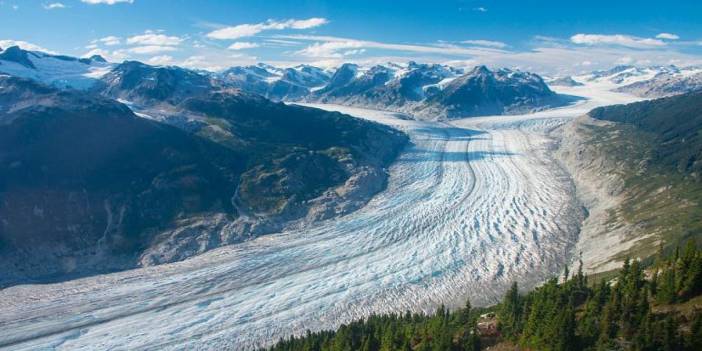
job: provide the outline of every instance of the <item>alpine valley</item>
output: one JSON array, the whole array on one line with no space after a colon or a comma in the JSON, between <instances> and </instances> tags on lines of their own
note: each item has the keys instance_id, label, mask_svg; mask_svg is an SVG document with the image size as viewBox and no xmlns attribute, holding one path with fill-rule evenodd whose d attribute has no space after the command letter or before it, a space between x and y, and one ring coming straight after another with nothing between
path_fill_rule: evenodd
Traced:
<instances>
[{"instance_id":1,"label":"alpine valley","mask_svg":"<svg viewBox=\"0 0 702 351\"><path fill-rule=\"evenodd\" d=\"M0 48L0 350L260 349L291 350L498 350L692 350L702 342L702 253L695 245L702 242L702 66L635 64L562 75L462 62L420 63L411 60L381 63L242 65L214 71L125 60L110 62L98 54L78 58L25 47ZM315 23L269 20L225 33L302 29ZM496 51L500 43L478 41Z\"/></svg>"}]
</instances>

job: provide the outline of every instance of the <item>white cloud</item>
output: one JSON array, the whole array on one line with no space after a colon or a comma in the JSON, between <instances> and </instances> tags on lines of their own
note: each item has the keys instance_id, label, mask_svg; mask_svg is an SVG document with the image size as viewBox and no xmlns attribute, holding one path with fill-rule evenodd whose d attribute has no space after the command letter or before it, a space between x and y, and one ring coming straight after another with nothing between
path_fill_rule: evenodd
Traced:
<instances>
[{"instance_id":1,"label":"white cloud","mask_svg":"<svg viewBox=\"0 0 702 351\"><path fill-rule=\"evenodd\" d=\"M97 48L95 48L91 50L82 55L81 57L86 58L97 55L104 57L110 56L110 52L106 50Z\"/></svg>"},{"instance_id":2,"label":"white cloud","mask_svg":"<svg viewBox=\"0 0 702 351\"><path fill-rule=\"evenodd\" d=\"M621 57L621 58L617 60L617 64L618 63L626 65L631 64L634 60L633 58L629 56L624 56L626 57Z\"/></svg>"},{"instance_id":3,"label":"white cloud","mask_svg":"<svg viewBox=\"0 0 702 351\"><path fill-rule=\"evenodd\" d=\"M63 3L58 2L54 2L56 3L44 4L43 7L44 9L49 10L58 9L62 9L66 7Z\"/></svg>"},{"instance_id":4,"label":"white cloud","mask_svg":"<svg viewBox=\"0 0 702 351\"><path fill-rule=\"evenodd\" d=\"M461 41L461 43L471 45L484 46L488 47L503 48L509 46L505 43L497 41L483 40L463 40L465 41Z\"/></svg>"},{"instance_id":5,"label":"white cloud","mask_svg":"<svg viewBox=\"0 0 702 351\"><path fill-rule=\"evenodd\" d=\"M110 5L114 5L118 3L128 3L130 4L134 2L134 0L81 0L81 2L92 5L101 4Z\"/></svg>"},{"instance_id":6,"label":"white cloud","mask_svg":"<svg viewBox=\"0 0 702 351\"><path fill-rule=\"evenodd\" d=\"M294 53L301 56L316 58L338 58L342 57L344 52L355 49L377 49L395 51L430 54L445 55L458 55L462 56L483 55L490 53L500 53L505 51L493 48L467 48L449 45L434 46L430 45L402 44L387 43L326 36L292 35L282 35L278 38L298 40L311 41L315 42L307 47Z\"/></svg>"},{"instance_id":7,"label":"white cloud","mask_svg":"<svg viewBox=\"0 0 702 351\"><path fill-rule=\"evenodd\" d=\"M221 28L208 33L207 37L214 39L218 39L222 40L229 39L235 39L252 36L264 31L271 30L298 29L307 29L317 27L328 23L328 20L324 18L308 18L310 19L300 20L293 19L282 21L269 20L265 22L254 24L243 24Z\"/></svg>"},{"instance_id":8,"label":"white cloud","mask_svg":"<svg viewBox=\"0 0 702 351\"><path fill-rule=\"evenodd\" d=\"M118 45L121 43L121 39L119 37L113 36L108 36L97 40L107 46L111 46Z\"/></svg>"},{"instance_id":9,"label":"white cloud","mask_svg":"<svg viewBox=\"0 0 702 351\"><path fill-rule=\"evenodd\" d=\"M483 13L488 11L487 8L483 7L477 7L473 9L474 11L483 12Z\"/></svg>"},{"instance_id":10,"label":"white cloud","mask_svg":"<svg viewBox=\"0 0 702 351\"><path fill-rule=\"evenodd\" d=\"M13 46L18 46L22 49L30 51L39 51L52 54L56 54L56 53L48 49L42 47L38 45L30 43L25 41L5 39L6 40L0 40L0 46L3 50Z\"/></svg>"},{"instance_id":11,"label":"white cloud","mask_svg":"<svg viewBox=\"0 0 702 351\"><path fill-rule=\"evenodd\" d=\"M184 39L176 36L170 36L163 34L157 33L153 31L147 31L143 34L130 37L127 40L127 44L134 45L147 45L170 46L176 46L183 42Z\"/></svg>"},{"instance_id":12,"label":"white cloud","mask_svg":"<svg viewBox=\"0 0 702 351\"><path fill-rule=\"evenodd\" d=\"M353 49L355 50L350 50L343 53L342 55L345 56L349 56L361 54L365 52L367 50L365 49Z\"/></svg>"},{"instance_id":13,"label":"white cloud","mask_svg":"<svg viewBox=\"0 0 702 351\"><path fill-rule=\"evenodd\" d=\"M297 46L302 44L301 42L297 41L288 40L272 39L265 39L266 43L268 43L279 46Z\"/></svg>"},{"instance_id":14,"label":"white cloud","mask_svg":"<svg viewBox=\"0 0 702 351\"><path fill-rule=\"evenodd\" d=\"M577 34L570 37L572 43L592 46L597 45L615 45L633 48L652 48L665 46L667 44L659 39L647 38L642 38L628 35L618 34L612 35L590 34Z\"/></svg>"},{"instance_id":15,"label":"white cloud","mask_svg":"<svg viewBox=\"0 0 702 351\"><path fill-rule=\"evenodd\" d=\"M128 52L136 54L155 54L165 52L169 52L177 50L174 46L151 45L147 45L145 46L139 46L133 47L128 49Z\"/></svg>"},{"instance_id":16,"label":"white cloud","mask_svg":"<svg viewBox=\"0 0 702 351\"><path fill-rule=\"evenodd\" d=\"M279 28L274 29L284 29L288 27L295 29L307 29L316 27L327 24L328 20L324 18L312 18L304 20L289 20L279 25Z\"/></svg>"},{"instance_id":17,"label":"white cloud","mask_svg":"<svg viewBox=\"0 0 702 351\"><path fill-rule=\"evenodd\" d=\"M187 68L205 69L215 71L223 69L223 67L216 64L213 64L212 60L208 60L208 58L204 56L200 55L196 55L189 57L180 64L180 66Z\"/></svg>"},{"instance_id":18,"label":"white cloud","mask_svg":"<svg viewBox=\"0 0 702 351\"><path fill-rule=\"evenodd\" d=\"M667 33L663 32L665 33L658 33L660 34L656 35L656 38L660 39L671 40L678 40L680 37L678 35L671 33Z\"/></svg>"},{"instance_id":19,"label":"white cloud","mask_svg":"<svg viewBox=\"0 0 702 351\"><path fill-rule=\"evenodd\" d=\"M173 61L173 57L168 55L161 55L159 56L154 56L147 60L147 64L148 63L152 65L167 65L172 63Z\"/></svg>"},{"instance_id":20,"label":"white cloud","mask_svg":"<svg viewBox=\"0 0 702 351\"><path fill-rule=\"evenodd\" d=\"M303 49L296 52L298 54L302 56L317 58L339 58L343 56L342 52L351 49L359 49L364 46L364 42L353 40L340 40L338 41L329 41L322 43L315 43Z\"/></svg>"},{"instance_id":21,"label":"white cloud","mask_svg":"<svg viewBox=\"0 0 702 351\"><path fill-rule=\"evenodd\" d=\"M250 42L235 42L229 46L228 49L233 50L241 50L255 48L259 47L259 44Z\"/></svg>"}]
</instances>

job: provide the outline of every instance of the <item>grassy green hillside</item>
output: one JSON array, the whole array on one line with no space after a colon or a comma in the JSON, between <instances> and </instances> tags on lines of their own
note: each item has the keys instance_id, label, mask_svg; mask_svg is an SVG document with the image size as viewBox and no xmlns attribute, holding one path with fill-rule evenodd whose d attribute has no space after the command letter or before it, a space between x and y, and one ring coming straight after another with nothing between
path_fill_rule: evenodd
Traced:
<instances>
[{"instance_id":1,"label":"grassy green hillside","mask_svg":"<svg viewBox=\"0 0 702 351\"><path fill-rule=\"evenodd\" d=\"M606 125L598 126L591 125L587 131L589 142L599 148L611 164L619 165L616 172L623 181L624 200L619 207L610 213L612 223L625 222L636 226L639 240L632 248L620 254L620 259L626 256L650 258L662 244L668 251L689 238L697 237L702 231L702 181L700 172L702 165L702 92L667 98L630 104L604 107L593 110L588 114L595 119L612 122Z\"/></svg>"}]
</instances>

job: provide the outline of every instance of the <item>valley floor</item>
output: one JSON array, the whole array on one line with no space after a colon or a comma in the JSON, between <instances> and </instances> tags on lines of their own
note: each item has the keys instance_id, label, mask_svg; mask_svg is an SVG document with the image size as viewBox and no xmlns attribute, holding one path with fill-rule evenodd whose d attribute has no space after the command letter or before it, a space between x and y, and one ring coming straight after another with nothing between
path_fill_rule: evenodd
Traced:
<instances>
[{"instance_id":1,"label":"valley floor","mask_svg":"<svg viewBox=\"0 0 702 351\"><path fill-rule=\"evenodd\" d=\"M560 271L571 258L583 212L575 197L572 180L553 158L554 141L548 136L551 130L599 105L628 101L629 97L616 94L594 94L587 86L565 92L591 98L576 105L529 115L473 118L444 123L409 120L395 114L336 106L319 106L392 125L408 133L413 143L391 167L389 187L363 208L351 214L301 230L265 236L245 243L221 248L181 262L41 286L17 286L0 291L0 347L14 350L57 349L83 350L106 349L197 349L248 348L267 345L289 334L330 328L375 313L406 311L434 311L439 304L461 305L468 296L474 304L485 305L496 302L514 279L527 289Z\"/></svg>"}]
</instances>

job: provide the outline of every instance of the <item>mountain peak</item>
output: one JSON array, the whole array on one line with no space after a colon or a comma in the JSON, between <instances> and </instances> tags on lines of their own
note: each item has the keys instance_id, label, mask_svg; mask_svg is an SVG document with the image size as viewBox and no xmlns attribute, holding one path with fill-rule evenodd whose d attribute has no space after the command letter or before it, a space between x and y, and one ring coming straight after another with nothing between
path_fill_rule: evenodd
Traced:
<instances>
[{"instance_id":1,"label":"mountain peak","mask_svg":"<svg viewBox=\"0 0 702 351\"><path fill-rule=\"evenodd\" d=\"M105 63L108 61L105 58L100 55L98 55L96 54L89 57L90 60L93 61L98 62Z\"/></svg>"},{"instance_id":2,"label":"mountain peak","mask_svg":"<svg viewBox=\"0 0 702 351\"><path fill-rule=\"evenodd\" d=\"M18 46L11 46L0 53L0 60L10 61L32 69L36 69L35 65L31 61L28 56L28 51L23 50Z\"/></svg>"},{"instance_id":3,"label":"mountain peak","mask_svg":"<svg viewBox=\"0 0 702 351\"><path fill-rule=\"evenodd\" d=\"M469 73L469 75L489 75L493 73L484 65L477 65L479 66L475 66Z\"/></svg>"}]
</instances>

